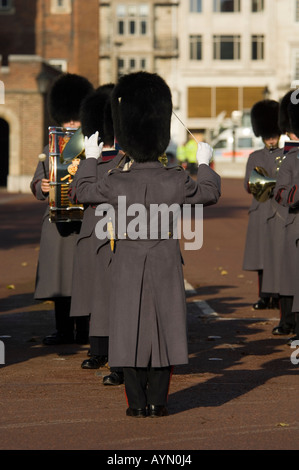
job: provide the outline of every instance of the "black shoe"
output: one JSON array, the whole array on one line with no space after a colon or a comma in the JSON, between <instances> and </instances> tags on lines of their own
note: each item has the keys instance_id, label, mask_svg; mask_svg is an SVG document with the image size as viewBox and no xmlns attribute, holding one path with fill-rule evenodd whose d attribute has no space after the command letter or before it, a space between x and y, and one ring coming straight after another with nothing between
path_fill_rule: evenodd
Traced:
<instances>
[{"instance_id":1,"label":"black shoe","mask_svg":"<svg viewBox=\"0 0 299 470\"><path fill-rule=\"evenodd\" d=\"M279 326L278 326L274 328L273 327L272 334L275 335L288 335L292 333L294 331L291 328L285 329Z\"/></svg>"},{"instance_id":2,"label":"black shoe","mask_svg":"<svg viewBox=\"0 0 299 470\"><path fill-rule=\"evenodd\" d=\"M74 338L73 334L66 334L57 332L47 336L43 339L43 344L48 345L52 345L69 344L73 344L74 342Z\"/></svg>"},{"instance_id":3,"label":"black shoe","mask_svg":"<svg viewBox=\"0 0 299 470\"><path fill-rule=\"evenodd\" d=\"M149 417L159 417L168 416L168 411L166 407L162 405L148 405L148 413Z\"/></svg>"},{"instance_id":4,"label":"black shoe","mask_svg":"<svg viewBox=\"0 0 299 470\"><path fill-rule=\"evenodd\" d=\"M123 384L124 380L124 378L123 373L114 371L110 373L110 375L104 377L103 380L103 384L106 385L114 385L114 386Z\"/></svg>"},{"instance_id":5,"label":"black shoe","mask_svg":"<svg viewBox=\"0 0 299 470\"><path fill-rule=\"evenodd\" d=\"M93 356L91 355L89 359L84 360L81 365L81 368L86 369L97 369L104 366L108 361L108 357L106 356Z\"/></svg>"},{"instance_id":6,"label":"black shoe","mask_svg":"<svg viewBox=\"0 0 299 470\"><path fill-rule=\"evenodd\" d=\"M145 408L138 409L134 409L129 407L126 411L126 415L131 417L140 418L145 418L147 416Z\"/></svg>"},{"instance_id":7,"label":"black shoe","mask_svg":"<svg viewBox=\"0 0 299 470\"><path fill-rule=\"evenodd\" d=\"M295 341L299 341L299 338L296 334L296 336L289 338L287 342L287 345L292 346L292 342Z\"/></svg>"},{"instance_id":8,"label":"black shoe","mask_svg":"<svg viewBox=\"0 0 299 470\"><path fill-rule=\"evenodd\" d=\"M253 309L258 310L268 309L270 304L269 300L268 299L266 300L262 298L261 298L254 304L253 305Z\"/></svg>"}]
</instances>

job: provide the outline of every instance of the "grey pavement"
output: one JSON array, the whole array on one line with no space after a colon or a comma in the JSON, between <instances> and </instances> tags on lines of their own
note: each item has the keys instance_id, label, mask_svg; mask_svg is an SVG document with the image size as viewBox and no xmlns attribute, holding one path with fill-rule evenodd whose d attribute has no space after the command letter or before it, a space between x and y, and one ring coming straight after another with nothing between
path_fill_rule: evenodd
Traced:
<instances>
[{"instance_id":1,"label":"grey pavement","mask_svg":"<svg viewBox=\"0 0 299 470\"><path fill-rule=\"evenodd\" d=\"M125 416L126 404L124 386L108 387L103 385L102 378L109 369L90 371L80 369L81 362L87 357L88 345L42 346L42 337L54 331L53 306L51 302L35 302L33 298L35 275L38 256L41 219L45 206L30 195L0 193L1 241L0 326L0 339L4 345L5 363L0 366L0 450L96 450L102 463L132 465L131 461L115 461L126 456L140 456L139 468L159 463L147 460L145 451L151 451L150 456L174 453L177 460L174 464L183 466L182 457L190 454L192 462L183 465L193 467L204 451L225 450L299 450L298 365L292 362L291 355L296 362L297 352L286 345L287 337L273 337L271 331L279 319L279 310L253 311L252 305L257 299L256 275L242 271L242 257L247 224L247 210L251 198L245 194L240 180L223 180L223 195L218 205L204 210L204 246L199 252L183 252L188 308L189 348L189 364L175 368L169 391L169 417L155 419L135 419Z\"/></svg>"}]
</instances>

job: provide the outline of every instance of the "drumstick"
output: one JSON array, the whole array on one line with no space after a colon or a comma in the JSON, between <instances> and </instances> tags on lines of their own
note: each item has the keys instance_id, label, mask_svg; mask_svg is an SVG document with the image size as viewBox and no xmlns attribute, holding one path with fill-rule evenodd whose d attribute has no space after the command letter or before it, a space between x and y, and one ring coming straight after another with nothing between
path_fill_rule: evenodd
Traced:
<instances>
[{"instance_id":1,"label":"drumstick","mask_svg":"<svg viewBox=\"0 0 299 470\"><path fill-rule=\"evenodd\" d=\"M45 163L44 163L46 158L46 154L42 153L41 155L40 153L38 157L40 162L42 162L44 173L45 179L48 179L46 172Z\"/></svg>"}]
</instances>

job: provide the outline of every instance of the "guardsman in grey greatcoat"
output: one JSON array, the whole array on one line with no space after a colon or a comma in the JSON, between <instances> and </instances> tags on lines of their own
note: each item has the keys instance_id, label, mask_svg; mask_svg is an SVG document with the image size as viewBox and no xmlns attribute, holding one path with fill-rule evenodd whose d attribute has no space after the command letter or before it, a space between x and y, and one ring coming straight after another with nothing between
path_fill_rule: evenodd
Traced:
<instances>
[{"instance_id":1,"label":"guardsman in grey greatcoat","mask_svg":"<svg viewBox=\"0 0 299 470\"><path fill-rule=\"evenodd\" d=\"M282 262L285 256L285 239L287 219L289 211L287 207L279 203L275 197L272 197L266 226L266 236L263 281L263 289L279 295L280 315L280 320L278 325L273 328L272 333L275 335L287 335L293 332L294 326L294 316L291 312L290 297L284 289L282 282L284 286L288 285L288 292L291 285L283 279L281 274ZM293 139L288 109L290 101L291 92L289 92L280 100L279 117L279 127L282 133L287 135ZM275 180L279 178L281 168L284 162L289 157L289 153L286 148L283 153L279 168Z\"/></svg>"},{"instance_id":2,"label":"guardsman in grey greatcoat","mask_svg":"<svg viewBox=\"0 0 299 470\"><path fill-rule=\"evenodd\" d=\"M107 215L107 225L112 220L110 275L111 283L109 291L109 365L123 367L128 408L126 414L133 417L164 416L168 414L166 406L172 366L188 362L186 314L186 304L181 256L179 241L173 234L173 212L166 210L168 219L166 230L162 223L152 224L151 216L157 207L165 210L175 205L180 209L183 204L215 204L220 196L220 177L208 166L212 155L211 147L203 143L198 145L197 159L199 164L197 180L193 180L181 167L166 167L158 160L164 153L170 139L170 126L172 111L171 91L160 75L138 72L121 77L112 94L112 112L116 138L124 152L130 157L131 161L127 167L114 169L96 182L97 159L101 151L96 133L88 139L85 146L87 160L85 177L77 180L77 196L86 195L97 203L110 208ZM97 236L101 236L102 228L98 227ZM136 222L136 210L139 215Z\"/></svg>"},{"instance_id":3,"label":"guardsman in grey greatcoat","mask_svg":"<svg viewBox=\"0 0 299 470\"><path fill-rule=\"evenodd\" d=\"M79 231L81 226L81 222L64 222L50 223L49 218L49 207L48 205L43 217L40 244L40 248L36 278L34 299L54 300L55 312L56 332L44 338L44 344L51 345L76 342L85 345L88 341L88 318L84 316L78 316L74 325L74 318L70 318L70 310L72 283L73 261L73 254ZM82 100L93 90L92 84L84 77L74 74L67 73L59 76L54 83L49 94L49 113L58 126L75 128L80 127L79 111ZM49 149L47 145L44 151L46 158L44 165L39 162L30 186L33 193L37 200L44 201L48 199L49 191Z\"/></svg>"},{"instance_id":4,"label":"guardsman in grey greatcoat","mask_svg":"<svg viewBox=\"0 0 299 470\"><path fill-rule=\"evenodd\" d=\"M272 179L276 176L278 161L283 151L279 148L280 130L278 124L279 103L273 100L263 100L256 103L251 110L251 120L254 133L257 137L261 137L265 145L263 148L252 153L248 158L244 183L245 189L250 193L249 181L252 171L257 167L262 167ZM262 202L253 197L249 213L249 217L243 263L243 270L257 271L258 275L258 287L259 299L253 306L254 309L260 309L273 308L275 303L270 291L263 292L262 288L264 261L264 247L268 242L266 235L266 221L271 203L270 198Z\"/></svg>"},{"instance_id":5,"label":"guardsman in grey greatcoat","mask_svg":"<svg viewBox=\"0 0 299 470\"><path fill-rule=\"evenodd\" d=\"M83 315L90 317L89 339L90 345L90 357L83 361L81 367L85 369L97 369L108 362L108 336L109 332L108 303L108 293L110 286L109 273L107 269L111 255L109 239L98 240L95 234L95 226L99 219L95 214L96 206L92 200L84 199L78 201L76 190L77 178L84 175L86 160L81 160L78 169L70 186L69 197L72 203L84 203L84 212L81 229L77 240L74 252L74 260L71 311L70 315L75 317ZM98 158L96 176L98 180L112 168L121 164L123 157L123 152L116 150L110 100L114 84L106 84L99 87L87 96L81 105L80 114L81 127L83 135L89 137L97 131L104 145L102 155ZM104 385L118 385L123 383L123 377L122 370L112 369L110 375L104 376L103 381Z\"/></svg>"},{"instance_id":6,"label":"guardsman in grey greatcoat","mask_svg":"<svg viewBox=\"0 0 299 470\"><path fill-rule=\"evenodd\" d=\"M299 247L298 249L299 236L299 146L295 145L293 149L288 152L287 157L282 164L278 176L274 192L276 203L288 209L285 225L285 233L282 253L280 274L281 276L280 291L281 299L284 300L286 308L285 315L290 321L296 337L289 338L288 345L294 340L299 340L299 281ZM299 115L298 90L288 93L288 105L287 109L289 117L290 127L289 137L295 144L299 144Z\"/></svg>"}]
</instances>

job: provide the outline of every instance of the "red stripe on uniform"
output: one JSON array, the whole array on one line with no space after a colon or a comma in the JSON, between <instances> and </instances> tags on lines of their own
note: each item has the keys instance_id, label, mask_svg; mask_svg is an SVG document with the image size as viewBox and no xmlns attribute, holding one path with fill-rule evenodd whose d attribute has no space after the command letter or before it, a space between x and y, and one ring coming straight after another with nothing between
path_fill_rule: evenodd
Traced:
<instances>
[{"instance_id":1,"label":"red stripe on uniform","mask_svg":"<svg viewBox=\"0 0 299 470\"><path fill-rule=\"evenodd\" d=\"M297 190L297 185L294 185L291 189L289 193L288 199L288 203L290 204L294 202L294 198Z\"/></svg>"},{"instance_id":2,"label":"red stripe on uniform","mask_svg":"<svg viewBox=\"0 0 299 470\"><path fill-rule=\"evenodd\" d=\"M284 188L283 188L279 190L275 198L275 200L279 203L281 202L282 198L282 192L286 189Z\"/></svg>"}]
</instances>

